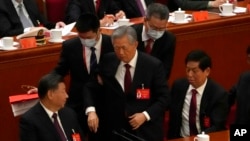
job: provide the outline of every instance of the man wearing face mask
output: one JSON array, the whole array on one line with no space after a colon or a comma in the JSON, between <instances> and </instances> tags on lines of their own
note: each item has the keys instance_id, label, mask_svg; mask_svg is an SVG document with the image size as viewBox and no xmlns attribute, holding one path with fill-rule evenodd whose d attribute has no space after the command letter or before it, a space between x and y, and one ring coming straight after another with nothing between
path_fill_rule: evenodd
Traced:
<instances>
[{"instance_id":1,"label":"man wearing face mask","mask_svg":"<svg viewBox=\"0 0 250 141\"><path fill-rule=\"evenodd\" d=\"M80 16L76 23L75 27L76 27L78 33L78 37L73 38L66 41L62 43L62 49L59 61L53 72L59 74L63 76L70 75L69 97L66 104L70 107L75 110L78 115L79 121L81 125L85 132L88 131L87 120L94 120L99 123L98 118L91 114L94 112L88 112L87 117L85 114L85 109L83 103L83 97L82 95L83 87L88 81L92 79L96 79L96 75L98 68L98 64L104 54L113 51L113 47L109 36L101 34L100 31L100 23L98 18L93 14L87 13ZM91 133L97 133L97 131L92 131L94 132L89 132L88 136L89 140L97 136ZM87 111L93 111L96 109L90 109Z\"/></svg>"},{"instance_id":2,"label":"man wearing face mask","mask_svg":"<svg viewBox=\"0 0 250 141\"><path fill-rule=\"evenodd\" d=\"M137 33L138 41L138 45L137 50L145 52L157 58L163 62L166 74L166 80L170 79L169 78L173 62L175 48L176 42L176 37L170 32L166 30L166 26L168 21L169 15L169 11L167 7L166 6L159 3L154 3L149 5L146 12L146 16L143 24L135 25L133 26Z\"/></svg>"}]
</instances>

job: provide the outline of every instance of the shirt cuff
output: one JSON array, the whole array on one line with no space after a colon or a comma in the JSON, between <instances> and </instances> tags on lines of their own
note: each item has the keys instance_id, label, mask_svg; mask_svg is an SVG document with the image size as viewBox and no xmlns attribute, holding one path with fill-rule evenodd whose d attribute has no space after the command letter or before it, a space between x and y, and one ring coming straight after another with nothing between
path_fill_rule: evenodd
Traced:
<instances>
[{"instance_id":1,"label":"shirt cuff","mask_svg":"<svg viewBox=\"0 0 250 141\"><path fill-rule=\"evenodd\" d=\"M95 112L96 111L94 106L91 106L87 108L86 109L85 113L86 115L90 112Z\"/></svg>"},{"instance_id":2,"label":"shirt cuff","mask_svg":"<svg viewBox=\"0 0 250 141\"><path fill-rule=\"evenodd\" d=\"M145 116L148 122L150 119L150 118L149 114L145 111L143 111L143 113Z\"/></svg>"}]
</instances>

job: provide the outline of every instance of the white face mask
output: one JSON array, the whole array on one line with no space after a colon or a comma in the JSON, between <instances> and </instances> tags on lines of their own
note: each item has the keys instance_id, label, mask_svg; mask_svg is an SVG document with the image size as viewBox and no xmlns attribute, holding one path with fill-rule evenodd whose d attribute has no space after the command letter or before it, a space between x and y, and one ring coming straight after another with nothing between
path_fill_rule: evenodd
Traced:
<instances>
[{"instance_id":1,"label":"white face mask","mask_svg":"<svg viewBox=\"0 0 250 141\"><path fill-rule=\"evenodd\" d=\"M94 47L95 46L97 41L95 40L97 39L84 39L79 37L81 41L82 45L86 46L87 47Z\"/></svg>"},{"instance_id":2,"label":"white face mask","mask_svg":"<svg viewBox=\"0 0 250 141\"><path fill-rule=\"evenodd\" d=\"M151 29L152 28L148 26L148 30L147 34L152 38L155 40L160 38L161 36L162 38L162 34L163 35L165 31L158 31Z\"/></svg>"}]
</instances>

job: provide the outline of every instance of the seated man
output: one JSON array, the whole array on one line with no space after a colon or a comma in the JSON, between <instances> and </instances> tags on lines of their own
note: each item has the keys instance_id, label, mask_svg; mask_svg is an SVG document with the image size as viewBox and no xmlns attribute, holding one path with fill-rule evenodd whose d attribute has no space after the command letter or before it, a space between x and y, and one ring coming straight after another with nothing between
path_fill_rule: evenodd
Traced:
<instances>
[{"instance_id":1,"label":"seated man","mask_svg":"<svg viewBox=\"0 0 250 141\"><path fill-rule=\"evenodd\" d=\"M226 0L216 0L212 1L208 0L169 0L167 6L169 7L170 11L174 11L178 9L179 8L183 9L184 10L202 10L214 8L218 8L219 6L220 5L226 2Z\"/></svg>"},{"instance_id":2,"label":"seated man","mask_svg":"<svg viewBox=\"0 0 250 141\"><path fill-rule=\"evenodd\" d=\"M146 10L149 4L153 3L156 0L113 0L116 1L117 5L125 12L127 18L130 18L141 17L145 16L146 12Z\"/></svg>"},{"instance_id":3,"label":"seated man","mask_svg":"<svg viewBox=\"0 0 250 141\"><path fill-rule=\"evenodd\" d=\"M59 22L55 24L48 21L41 15L39 11L36 3L35 0L2 0L4 1L0 1L0 22L3 26L0 29L0 37L9 36L15 36L23 33L24 32L28 31L33 27L40 26L42 25L49 29L53 28L57 28L65 26L64 22Z\"/></svg>"},{"instance_id":4,"label":"seated man","mask_svg":"<svg viewBox=\"0 0 250 141\"><path fill-rule=\"evenodd\" d=\"M70 0L66 11L66 16L65 20L67 24L68 23L75 22L81 14L86 13L91 13L95 14L99 17L101 26L112 24L115 19L117 19L121 18L125 16L125 13L120 9L118 7L114 1L112 0Z\"/></svg>"},{"instance_id":5,"label":"seated man","mask_svg":"<svg viewBox=\"0 0 250 141\"><path fill-rule=\"evenodd\" d=\"M172 86L171 93L171 100L169 124L169 139L177 138L195 135L202 132L208 133L226 129L225 128L225 123L227 118L228 112L228 93L219 85L215 82L208 78L211 70L211 60L209 56L204 52L199 50L195 50L190 52L187 56L185 60L186 66L186 72L187 78L179 79L174 82Z\"/></svg>"},{"instance_id":6,"label":"seated man","mask_svg":"<svg viewBox=\"0 0 250 141\"><path fill-rule=\"evenodd\" d=\"M166 80L168 80L170 76L170 74L172 67L174 56L176 41L176 37L170 32L166 30L166 26L168 21L169 15L169 11L167 7L166 6L159 3L153 3L148 6L145 19L143 24L136 25L132 26L136 29L138 40L138 50L141 51L145 52L157 58L162 61L165 70L166 76Z\"/></svg>"},{"instance_id":7,"label":"seated man","mask_svg":"<svg viewBox=\"0 0 250 141\"><path fill-rule=\"evenodd\" d=\"M52 74L48 74L43 76L39 82L38 87L38 93L40 101L33 107L22 116L20 120L20 140L23 141L62 141L73 140L72 137L73 133L76 137L76 134L78 134L82 140L83 138L83 134L77 119L76 113L71 109L64 106L68 97L63 79L60 75Z\"/></svg>"}]
</instances>

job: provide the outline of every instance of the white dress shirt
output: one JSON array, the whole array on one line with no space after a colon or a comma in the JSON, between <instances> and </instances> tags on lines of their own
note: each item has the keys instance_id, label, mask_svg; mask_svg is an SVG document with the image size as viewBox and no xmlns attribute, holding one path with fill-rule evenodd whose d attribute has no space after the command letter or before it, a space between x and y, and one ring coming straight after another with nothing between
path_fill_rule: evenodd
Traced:
<instances>
[{"instance_id":1,"label":"white dress shirt","mask_svg":"<svg viewBox=\"0 0 250 141\"><path fill-rule=\"evenodd\" d=\"M191 90L194 89L196 89L191 85L189 85L189 87L187 91L183 106L182 115L182 122L181 133L180 133L182 137L185 137L190 136L189 123L189 113L190 105L192 94ZM201 131L199 116L200 112L200 105L202 97L205 87L207 83L207 79L205 82L205 83L195 90L199 93L196 94L197 105L196 114L196 125L198 133L202 132Z\"/></svg>"}]
</instances>

